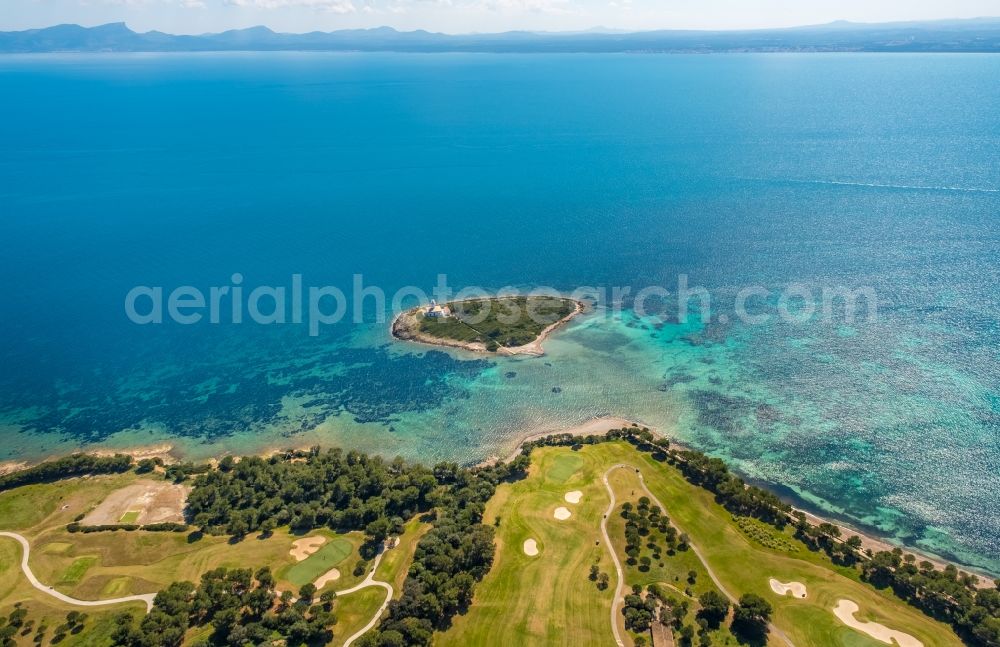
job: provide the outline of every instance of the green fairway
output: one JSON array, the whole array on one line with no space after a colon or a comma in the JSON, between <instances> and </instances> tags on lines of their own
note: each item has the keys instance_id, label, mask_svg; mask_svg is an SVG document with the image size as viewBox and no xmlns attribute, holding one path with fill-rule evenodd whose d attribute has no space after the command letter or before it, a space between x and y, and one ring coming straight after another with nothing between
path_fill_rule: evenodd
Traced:
<instances>
[{"instance_id":1,"label":"green fairway","mask_svg":"<svg viewBox=\"0 0 1000 647\"><path fill-rule=\"evenodd\" d=\"M284 578L297 586L312 582L332 568L339 565L356 550L354 544L344 537L336 537L326 543L316 552L304 560L293 565L284 574ZM349 575L349 573L342 573L342 575Z\"/></svg>"},{"instance_id":2,"label":"green fairway","mask_svg":"<svg viewBox=\"0 0 1000 647\"><path fill-rule=\"evenodd\" d=\"M59 580L59 585L74 585L81 581L86 572L97 562L97 558L92 556L88 556L78 558L65 570Z\"/></svg>"},{"instance_id":3,"label":"green fairway","mask_svg":"<svg viewBox=\"0 0 1000 647\"><path fill-rule=\"evenodd\" d=\"M337 598L334 608L334 612L338 620L337 625L333 628L334 638L333 645L342 645L347 638L366 625L380 608L388 592L378 586L372 586ZM399 598L406 575L413 558L416 543L431 527L415 517L407 523L396 545L385 553L375 573L376 580L390 583L394 588L394 598ZM337 588L344 588L338 580Z\"/></svg>"},{"instance_id":4,"label":"green fairway","mask_svg":"<svg viewBox=\"0 0 1000 647\"><path fill-rule=\"evenodd\" d=\"M384 602L387 593L382 587L369 587L337 599L334 605L334 612L337 618L337 623L332 629L334 636L332 644L336 646L343 645L345 640L366 625Z\"/></svg>"},{"instance_id":5,"label":"green fairway","mask_svg":"<svg viewBox=\"0 0 1000 647\"><path fill-rule=\"evenodd\" d=\"M782 532L758 522L735 519L707 491L689 484L675 467L657 461L622 441L586 446L576 453L566 446L534 449L528 478L512 484L502 484L486 509L485 524L499 517L495 565L477 589L471 610L456 620L452 628L436 637L435 645L462 647L521 645L528 646L562 645L575 647L614 645L610 624L611 595L615 584L614 570L599 536L599 524L609 499L600 477L613 465L625 464L641 469L646 484L667 509L663 511L701 552L725 588L736 596L756 592L774 607L773 621L797 647L877 647L883 644L841 623L831 611L840 599L854 600L862 609L857 616L915 636L925 647L962 645L949 627L931 619L899 600L889 591L878 591L859 581L854 570L833 565L823 554L812 553L788 531ZM621 502L636 502L645 493L634 469L615 469L608 475L618 503L608 522L608 531L624 565L627 584L659 584L670 596L688 600L690 608L683 624L694 626L698 595L716 586L692 550L656 551L644 546L641 556L650 556L649 568L627 564L624 553L624 521L620 516ZM783 582L802 582L808 589L807 599L777 596L769 586L771 576ZM592 563L611 576L609 590L599 591L587 575ZM714 644L737 644L725 625L710 634ZM553 510L561 505L571 510L573 517L560 523L552 519ZM524 540L534 538L541 554L529 558L523 551ZM580 489L585 495L577 506L563 501L564 493ZM662 548L665 538L657 530L650 541ZM769 645L784 645L776 635L770 636ZM630 645L636 636L623 632Z\"/></svg>"},{"instance_id":6,"label":"green fairway","mask_svg":"<svg viewBox=\"0 0 1000 647\"><path fill-rule=\"evenodd\" d=\"M687 482L676 468L660 462L620 441L585 448L581 453L598 455L605 464L628 463L641 469L647 485L666 507L667 514L703 553L707 561L726 588L735 595L751 592L766 598L775 608L774 623L787 634L796 646L843 647L876 646L880 643L843 625L831 612L839 599L849 599L859 603L864 619L876 620L892 628L912 634L925 645L960 645L961 641L947 626L928 618L887 591L878 591L859 581L854 570L833 565L824 555L813 553L791 536L791 530L780 536L781 544L773 549L747 537L729 512L715 502L712 494ZM805 600L777 596L767 582L772 577L784 582L798 581L806 585L809 595Z\"/></svg>"},{"instance_id":7,"label":"green fairway","mask_svg":"<svg viewBox=\"0 0 1000 647\"><path fill-rule=\"evenodd\" d=\"M625 569L626 589L636 584L645 587L654 584L664 589L666 594L674 599L687 602L689 607L683 623L697 628L698 597L709 590L721 593L713 583L696 555L690 550L663 550L667 543L663 534L654 529L644 537L640 557L649 557L652 563L646 568L637 559L629 560L625 553L625 520L621 515L622 504L627 502L636 506L645 493L634 469L617 469L610 472L608 480L616 495L616 509L608 520L608 532ZM713 644L735 643L735 639L724 624L710 633ZM647 544L655 544L659 549L653 549ZM619 627L624 631L624 620ZM690 578L692 572L696 577Z\"/></svg>"},{"instance_id":8,"label":"green fairway","mask_svg":"<svg viewBox=\"0 0 1000 647\"><path fill-rule=\"evenodd\" d=\"M529 477L517 483L501 485L486 509L484 523L492 523L499 516L496 559L493 568L478 587L472 607L466 615L457 618L452 629L436 637L435 645L462 647L482 645L544 645L574 647L614 645L609 619L613 585L602 592L588 577L590 565L596 563L606 571L615 572L600 538L599 524L609 501L600 479L600 467L593 457L556 452L539 452L533 459ZM535 539L540 553L534 557L526 556L523 547L525 539ZM563 522L553 518L553 511L561 505L571 510L572 516ZM578 504L566 503L563 495L572 490L581 490L584 496Z\"/></svg>"}]
</instances>

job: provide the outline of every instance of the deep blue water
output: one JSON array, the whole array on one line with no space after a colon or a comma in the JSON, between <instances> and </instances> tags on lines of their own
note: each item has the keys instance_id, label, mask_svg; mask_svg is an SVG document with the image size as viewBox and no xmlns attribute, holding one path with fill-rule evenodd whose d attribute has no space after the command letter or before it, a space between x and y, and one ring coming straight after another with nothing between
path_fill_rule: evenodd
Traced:
<instances>
[{"instance_id":1,"label":"deep blue water","mask_svg":"<svg viewBox=\"0 0 1000 647\"><path fill-rule=\"evenodd\" d=\"M229 54L0 57L0 282L0 461L38 458L84 446L169 442L189 457L307 442L337 443L414 458L472 461L509 447L526 429L570 424L601 414L637 418L734 462L747 476L787 486L790 497L908 544L1000 572L1000 152L1000 56L870 55L635 56ZM556 336L545 359L488 359L392 344L370 307L363 326L343 322L311 338L305 326L131 324L124 315L124 296L133 286L225 286L238 271L246 286L287 285L295 272L308 284L350 287L353 273L389 292L410 284L429 290L442 272L454 287L676 286L679 273L712 292L717 312L727 313L742 286L871 287L879 297L877 321L750 325L715 320L703 325L596 313Z\"/></svg>"}]
</instances>

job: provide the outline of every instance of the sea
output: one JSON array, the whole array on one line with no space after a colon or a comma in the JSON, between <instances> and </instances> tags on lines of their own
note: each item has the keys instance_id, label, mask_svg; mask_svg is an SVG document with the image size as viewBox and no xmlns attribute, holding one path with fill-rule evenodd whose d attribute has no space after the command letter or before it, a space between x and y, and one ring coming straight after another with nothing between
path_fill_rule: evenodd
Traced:
<instances>
[{"instance_id":1,"label":"sea","mask_svg":"<svg viewBox=\"0 0 1000 647\"><path fill-rule=\"evenodd\" d=\"M170 444L184 460L314 445L338 446L421 461L470 463L506 454L529 432L567 428L604 415L635 420L729 462L740 474L809 509L920 551L1000 574L1000 56L949 54L558 55L295 53L8 55L0 61L0 462L33 461L78 450ZM589 311L549 337L544 357L483 355L394 341L388 331L394 308L415 304L442 282L454 290L601 292Z\"/></svg>"}]
</instances>

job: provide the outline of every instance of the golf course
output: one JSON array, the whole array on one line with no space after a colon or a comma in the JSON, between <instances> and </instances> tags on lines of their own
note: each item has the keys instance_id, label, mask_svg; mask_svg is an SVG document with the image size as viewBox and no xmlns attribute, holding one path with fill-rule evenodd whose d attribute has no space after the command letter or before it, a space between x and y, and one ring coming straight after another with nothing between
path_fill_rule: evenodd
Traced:
<instances>
[{"instance_id":1,"label":"golf course","mask_svg":"<svg viewBox=\"0 0 1000 647\"><path fill-rule=\"evenodd\" d=\"M709 590L723 594L707 572L709 567L724 589L736 597L752 592L767 601L774 608L766 644L805 646L875 647L887 644L845 624L833 612L840 599L857 603L859 620L878 623L910 636L924 646L962 644L949 627L929 618L898 599L888 590L877 590L860 581L854 569L834 565L824 554L813 552L793 536L791 528L781 531L767 525L750 536L710 493L687 482L676 467L660 461L622 441L582 446L578 451L567 447L540 447L533 450L527 479L501 485L486 509L484 522L497 525L497 550L494 567L478 587L471 609L434 643L445 646L499 645L497 627L503 627L503 644L584 646L616 644L608 613L617 581L610 551L601 539L600 524L611 499L601 479L605 473L616 500L615 512L608 517L608 534L624 569L625 593L634 585L656 584L669 596L689 604L680 626L694 625L701 595ZM629 565L625 549L625 521L618 512L624 502L636 506L645 494L643 484L665 506L663 512L691 545L685 550L665 551L648 566ZM807 598L776 594L769 580L803 584ZM650 635L626 631L620 611L614 616L625 644L650 644ZM711 644L738 644L725 622L708 634ZM592 564L609 576L609 586L603 590L589 577ZM565 494L574 490L583 493L579 504L566 503ZM538 555L526 556L524 547L527 540L536 541ZM553 516L560 506L571 510L570 518L560 521ZM762 531L774 536L761 538Z\"/></svg>"},{"instance_id":2,"label":"golf course","mask_svg":"<svg viewBox=\"0 0 1000 647\"><path fill-rule=\"evenodd\" d=\"M83 533L67 531L67 526L113 494L144 480L133 473L93 476L25 486L0 493L0 530L21 534L32 548L27 563L44 588L82 601L102 600L154 593L181 579L197 583L203 574L217 568L259 568L267 565L275 575L277 589L295 592L336 569L337 577L318 587L317 595L325 590L341 591L359 586L370 571L354 574L364 536L361 532L339 533L320 528L304 535L292 534L287 527L235 541L227 537L188 532L112 531ZM145 614L147 605L141 601L84 608L61 601L50 592L30 586L21 569L22 547L14 539L0 536L0 615L6 616L15 609L26 609L30 630L16 639L30 645L42 627L43 644L49 644L72 611L87 613L82 629L64 634L58 645L109 645L115 617L123 611ZM335 646L368 624L386 601L386 591L378 586L367 586L336 598L333 609L337 622L333 629ZM385 551L371 578L388 583L400 591L418 540L429 526L415 518L408 522L393 549ZM313 548L297 553L295 544L306 539ZM191 631L185 642L195 643L202 632Z\"/></svg>"},{"instance_id":3,"label":"golf course","mask_svg":"<svg viewBox=\"0 0 1000 647\"><path fill-rule=\"evenodd\" d=\"M629 428L589 437L554 436L528 443L527 453L509 463L471 469L442 463L432 476L419 466L318 451L289 460L229 462L194 483L191 498L174 496L182 490L134 470L77 476L0 491L0 616L9 645L148 645L123 638L121 614L162 623L172 594L193 604L231 573L253 573L264 599L237 598L251 626L257 617L273 624L289 613L306 614L324 632L322 638L297 639L287 645L408 645L404 632L412 630L423 644L456 647L497 645L556 646L742 645L788 647L940 647L963 644L951 628L909 605L887 586L873 587L852 564L838 565L793 523L766 523L766 516L737 516L718 493L697 484L695 455L668 450L644 430ZM244 484L268 472L292 475L316 488L351 488L345 477L307 481L305 476L339 468L382 475L383 481L368 480L369 508L344 495L348 508L376 519L339 533L314 518L280 525L228 526L240 532L218 532L206 509L243 523L244 498L221 505L217 497L255 492L270 507L276 501L266 488L246 489ZM91 515L116 520L124 508L149 516L149 492L161 494L156 514L182 518L200 508L203 526L118 524L87 526L79 522ZM170 645L227 644L218 623L202 622L192 607ZM456 587L426 595L439 576L467 563L484 564L475 580L468 572L455 576ZM397 615L442 608L440 599L449 599L455 613L435 626ZM391 521L382 515L392 501L417 500L418 487L428 492L427 508L409 508ZM204 594L184 592L183 582L209 587ZM259 640L279 640L280 634L268 628ZM740 483L737 493L760 497ZM456 531L456 519L463 519L469 530Z\"/></svg>"}]
</instances>

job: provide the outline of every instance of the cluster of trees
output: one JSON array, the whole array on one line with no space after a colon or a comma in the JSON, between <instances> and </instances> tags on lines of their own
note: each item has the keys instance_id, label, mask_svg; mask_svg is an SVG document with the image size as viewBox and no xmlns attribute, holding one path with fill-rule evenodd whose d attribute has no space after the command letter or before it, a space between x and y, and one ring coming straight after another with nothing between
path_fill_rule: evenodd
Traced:
<instances>
[{"instance_id":1,"label":"cluster of trees","mask_svg":"<svg viewBox=\"0 0 1000 647\"><path fill-rule=\"evenodd\" d=\"M637 633L643 633L648 631L656 617L656 613L658 605L656 598L651 595L643 596L641 585L633 585L631 594L625 596L622 611L625 621L626 628Z\"/></svg>"},{"instance_id":2,"label":"cluster of trees","mask_svg":"<svg viewBox=\"0 0 1000 647\"><path fill-rule=\"evenodd\" d=\"M139 621L127 612L118 616L112 638L114 647L180 647L189 628L211 626L211 633L199 645L242 647L249 644L269 644L279 637L285 639L287 645L325 645L334 637L328 628L337 622L332 610L333 598L331 594L314 601L315 588L303 588L297 601L288 590L276 599L274 578L269 569L265 567L254 573L249 569L231 569L219 568L205 573L197 587L189 582L176 582L157 594L152 611Z\"/></svg>"},{"instance_id":3,"label":"cluster of trees","mask_svg":"<svg viewBox=\"0 0 1000 647\"><path fill-rule=\"evenodd\" d=\"M144 474L152 472L158 467L164 466L164 462L162 458L158 457L153 457L151 458L146 458L139 460L136 464L135 470L137 474Z\"/></svg>"},{"instance_id":4,"label":"cluster of trees","mask_svg":"<svg viewBox=\"0 0 1000 647\"><path fill-rule=\"evenodd\" d=\"M936 619L950 623L959 635L971 644L992 647L1000 646L1000 580L991 588L978 588L976 577L949 566L940 571L927 561L917 564L913 555L904 555L900 549L872 553L861 550L861 539L855 536L843 540L839 528L830 523L810 524L802 512L794 511L774 494L760 488L748 485L740 478L730 473L724 461L695 451L670 451L667 440L657 438L646 429L634 427L611 431L607 436L582 437L559 433L525 445L528 453L532 447L549 445L580 447L584 445L623 439L659 460L668 461L675 465L689 482L713 493L719 503L737 515L754 517L782 530L790 523L795 524L797 537L815 549L825 551L835 562L856 567L865 581L878 588L891 587L902 599Z\"/></svg>"},{"instance_id":5,"label":"cluster of trees","mask_svg":"<svg viewBox=\"0 0 1000 647\"><path fill-rule=\"evenodd\" d=\"M430 468L336 449L322 452L315 448L307 452L293 452L269 458L222 459L217 468L196 478L186 511L192 524L209 533L227 533L237 538L255 530L266 533L285 523L303 531L324 525L337 530L362 530L369 536L369 548L400 531L405 519L425 512L433 527L419 541L400 599L392 603L382 624L362 640L363 646L429 645L434 631L447 628L455 614L465 611L471 602L476 583L490 570L494 555L494 527L482 524L482 513L500 481L524 477L530 460L525 455L509 464L468 470L450 462ZM277 631L292 644L300 644L300 635L286 633L287 626Z\"/></svg>"},{"instance_id":6,"label":"cluster of trees","mask_svg":"<svg viewBox=\"0 0 1000 647\"><path fill-rule=\"evenodd\" d=\"M67 531L71 533L78 533L76 532L88 533L112 531L133 531L141 529L146 531L157 532L184 532L188 530L188 526L185 524L172 522L161 522L143 525L135 524L114 524L84 525L77 521L74 521L67 525Z\"/></svg>"},{"instance_id":7,"label":"cluster of trees","mask_svg":"<svg viewBox=\"0 0 1000 647\"><path fill-rule=\"evenodd\" d=\"M74 521L67 525L66 530L71 533L76 533L80 532L85 533L104 532L125 531L129 532L138 530L142 527L137 524L113 524L85 525Z\"/></svg>"},{"instance_id":8,"label":"cluster of trees","mask_svg":"<svg viewBox=\"0 0 1000 647\"><path fill-rule=\"evenodd\" d=\"M403 520L428 509L441 480L433 470L398 459L389 462L354 451L345 453L338 448L322 453L315 448L307 452L265 458L247 456L237 462L228 456L220 462L217 469L198 476L188 500L187 514L191 523L210 534L227 534L240 538L253 531L268 533L278 526L289 525L295 530L305 531L324 526L343 531L358 530L366 532L371 539L370 546L379 543L402 526Z\"/></svg>"},{"instance_id":9,"label":"cluster of trees","mask_svg":"<svg viewBox=\"0 0 1000 647\"><path fill-rule=\"evenodd\" d=\"M977 589L975 576L959 572L952 564L938 571L931 562L925 561L918 563L913 555L905 554L897 548L891 551L879 551L861 563L862 577L877 587L891 587L897 595L935 618L951 623L959 634L969 642L994 647L1000 645L1000 580L996 581L994 588Z\"/></svg>"},{"instance_id":10,"label":"cluster of trees","mask_svg":"<svg viewBox=\"0 0 1000 647\"><path fill-rule=\"evenodd\" d=\"M74 454L57 460L44 462L26 469L0 476L0 491L6 490L30 484L45 483L72 477L93 474L123 473L132 468L132 457L125 455L116 455L109 457L103 457L87 454Z\"/></svg>"},{"instance_id":11,"label":"cluster of trees","mask_svg":"<svg viewBox=\"0 0 1000 647\"><path fill-rule=\"evenodd\" d=\"M699 608L696 616L697 630L691 625L683 624L689 609L689 601L678 599L666 594L658 585L653 584L647 588L646 607L652 599L661 605L659 615L660 622L673 628L681 645L692 645L697 634L700 647L709 647L712 643L710 632L719 628L728 615L731 605L726 598L715 590L706 591L698 597ZM730 630L743 644L762 644L766 642L767 628L773 611L769 603L758 595L746 594L741 597L735 606ZM654 612L657 605L653 604ZM632 591L636 593L637 586Z\"/></svg>"},{"instance_id":12,"label":"cluster of trees","mask_svg":"<svg viewBox=\"0 0 1000 647\"><path fill-rule=\"evenodd\" d=\"M165 467L164 474L165 479L173 481L175 483L181 483L196 475L209 473L212 469L212 465L205 463L200 464L190 463L176 463ZM148 470L155 469L156 463L154 466Z\"/></svg>"},{"instance_id":13,"label":"cluster of trees","mask_svg":"<svg viewBox=\"0 0 1000 647\"><path fill-rule=\"evenodd\" d=\"M715 590L708 590L699 596L699 605L698 618L705 620L707 626L713 629L717 629L729 614L730 604L729 600Z\"/></svg>"},{"instance_id":14,"label":"cluster of trees","mask_svg":"<svg viewBox=\"0 0 1000 647\"><path fill-rule=\"evenodd\" d=\"M41 622L36 628L34 619L28 618L28 611L18 602L7 617L0 616L0 647L16 647L17 643L16 636L26 637L34 632L32 639L33 644L41 645L44 641L49 627ZM65 621L55 628L50 644L56 644L60 643L70 634L76 635L82 632L88 618L87 614L73 610L66 615Z\"/></svg>"},{"instance_id":15,"label":"cluster of trees","mask_svg":"<svg viewBox=\"0 0 1000 647\"><path fill-rule=\"evenodd\" d=\"M491 568L495 551L493 526L481 523L486 504L501 481L523 478L528 464L528 458L523 456L510 464L467 470L452 464L438 465L434 472L445 488L434 497L435 516L432 529L419 541L400 599L390 604L388 614L379 627L359 640L358 647L414 647L431 645L433 631L448 629L455 615L466 610L472 599L475 586Z\"/></svg>"},{"instance_id":16,"label":"cluster of trees","mask_svg":"<svg viewBox=\"0 0 1000 647\"><path fill-rule=\"evenodd\" d=\"M756 594L748 593L741 596L738 603L734 609L731 632L744 642L762 644L766 642L766 637L773 609L768 601Z\"/></svg>"},{"instance_id":17,"label":"cluster of trees","mask_svg":"<svg viewBox=\"0 0 1000 647\"><path fill-rule=\"evenodd\" d=\"M661 551L665 551L668 555L673 555L677 550L684 551L688 549L688 537L677 532L676 528L670 525L668 517L662 513L658 506L652 505L648 497L644 496L639 499L637 507L630 502L623 503L620 510L621 516L626 520L625 531L626 546L625 550L628 564L633 566L637 564L640 571L649 571L653 561L661 559ZM658 536L652 533L657 530L663 538L664 546L657 543ZM642 554L644 548L652 551L652 557Z\"/></svg>"},{"instance_id":18,"label":"cluster of trees","mask_svg":"<svg viewBox=\"0 0 1000 647\"><path fill-rule=\"evenodd\" d=\"M590 580L596 583L598 590L605 590L608 588L610 581L610 577L608 573L601 571L599 565L595 564L590 567L589 578Z\"/></svg>"},{"instance_id":19,"label":"cluster of trees","mask_svg":"<svg viewBox=\"0 0 1000 647\"><path fill-rule=\"evenodd\" d=\"M774 494L755 486L749 486L740 478L730 473L724 461L695 451L673 452L674 462L688 481L714 493L717 501L735 515L750 516L772 524L780 529L787 525L792 509Z\"/></svg>"},{"instance_id":20,"label":"cluster of trees","mask_svg":"<svg viewBox=\"0 0 1000 647\"><path fill-rule=\"evenodd\" d=\"M674 462L689 481L715 493L717 500L735 513L755 517L782 530L788 523L795 523L796 537L814 549L824 551L834 562L858 568L863 579L877 588L891 587L900 598L934 618L951 624L958 634L972 644L994 647L1000 644L1000 582L993 588L978 589L977 578L950 565L940 571L927 561L917 564L915 557L897 549L872 553L862 551L862 540L855 535L843 540L840 528L830 523L810 524L802 511L793 511L774 495L759 488L745 485L741 479L729 473L723 462L692 451L672 455Z\"/></svg>"},{"instance_id":21,"label":"cluster of trees","mask_svg":"<svg viewBox=\"0 0 1000 647\"><path fill-rule=\"evenodd\" d=\"M25 632L30 633L32 628L33 623L27 619L28 612L18 603L9 615L5 617L0 616L0 646L5 647L16 647L15 636L20 632Z\"/></svg>"},{"instance_id":22,"label":"cluster of trees","mask_svg":"<svg viewBox=\"0 0 1000 647\"><path fill-rule=\"evenodd\" d=\"M653 617L662 624L671 627L675 633L678 644L686 647L692 645L695 634L695 627L683 623L689 612L689 601L668 595L658 584L652 584L647 587L646 607L652 600L652 608L659 611ZM706 621L699 618L699 623L702 627L700 635L702 639L700 644L706 647L711 644Z\"/></svg>"},{"instance_id":23,"label":"cluster of trees","mask_svg":"<svg viewBox=\"0 0 1000 647\"><path fill-rule=\"evenodd\" d=\"M569 299L553 297L527 296L454 302L450 305L455 317L443 318L420 317L420 330L435 337L463 341L478 341L484 343L489 351L497 351L501 346L508 347L520 346L534 341L546 327L571 314L577 305Z\"/></svg>"}]
</instances>

